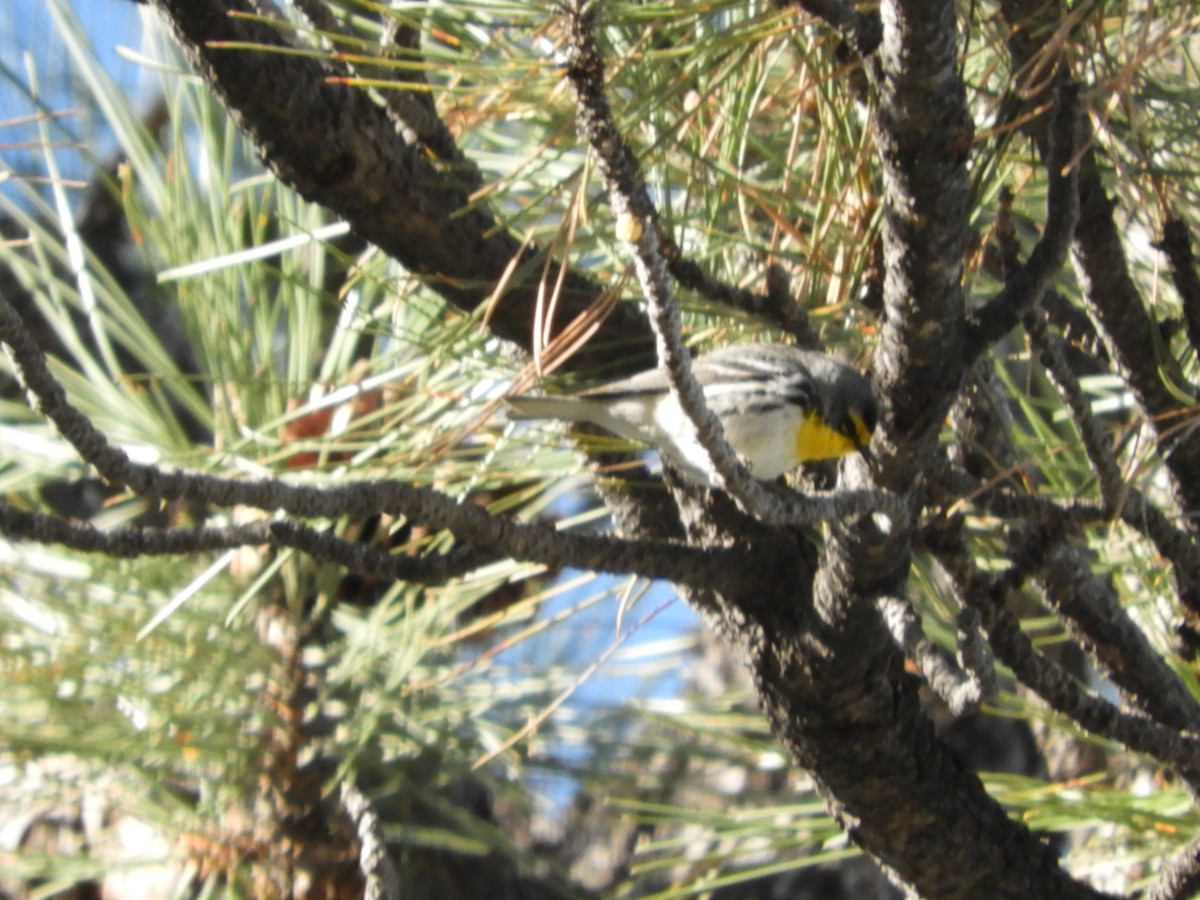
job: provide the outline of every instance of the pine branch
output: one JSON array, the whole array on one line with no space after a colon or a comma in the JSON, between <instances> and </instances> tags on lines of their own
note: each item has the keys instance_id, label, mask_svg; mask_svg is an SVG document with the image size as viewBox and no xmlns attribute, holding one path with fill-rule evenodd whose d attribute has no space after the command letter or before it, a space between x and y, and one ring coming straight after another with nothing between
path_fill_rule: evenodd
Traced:
<instances>
[{"instance_id":1,"label":"pine branch","mask_svg":"<svg viewBox=\"0 0 1200 900\"><path fill-rule=\"evenodd\" d=\"M247 506L268 511L279 510L301 518L335 518L347 515L368 516L387 511L437 529L445 529L478 548L476 552L538 562L554 567L571 566L583 569L666 579L680 584L719 590L746 584L744 566L761 566L767 571L775 568L774 547L690 547L662 541L624 540L610 536L564 533L543 525L528 525L492 515L477 505L460 503L442 492L395 481L367 481L335 486L299 485L271 479L245 480L163 469L133 462L69 402L16 312L0 296L0 336L35 409L56 425L62 435L107 481L129 487L137 495L158 500L183 500L224 507ZM310 547L348 565L380 563L385 574L398 564L352 550L293 526L275 524L271 530L272 537ZM164 536L157 538L165 546L176 546L185 539ZM462 560L445 562L450 573Z\"/></svg>"},{"instance_id":2,"label":"pine branch","mask_svg":"<svg viewBox=\"0 0 1200 900\"><path fill-rule=\"evenodd\" d=\"M944 540L933 544L932 548L954 583L962 606L978 611L998 658L1013 671L1017 678L1057 711L1070 718L1088 731L1176 767L1194 788L1200 788L1200 735L1183 732L1146 717L1125 713L1109 702L1085 690L1064 670L1036 652L1016 617L1005 610L1007 594L1021 585L1043 561L1046 544L1040 543L1031 549L1030 556L1014 563L1008 570L990 578L980 572L959 538L945 533Z\"/></svg>"},{"instance_id":3,"label":"pine branch","mask_svg":"<svg viewBox=\"0 0 1200 900\"><path fill-rule=\"evenodd\" d=\"M884 318L873 378L884 404L883 441L876 437L882 482L902 490L917 480L963 377L964 305L961 280L969 194L966 163L973 133L958 66L958 26L953 4L897 1L883 6L884 39L870 67L880 97L875 125L884 183Z\"/></svg>"},{"instance_id":4,"label":"pine branch","mask_svg":"<svg viewBox=\"0 0 1200 900\"><path fill-rule=\"evenodd\" d=\"M1080 145L1087 148L1079 159L1080 219L1074 235L1076 270L1083 284L1086 299L1101 324L1112 351L1133 392L1162 443L1171 439L1167 431L1180 407L1189 405L1178 396L1187 387L1177 364L1170 354L1158 352L1161 345L1157 328L1130 273L1128 260L1115 217L1115 204L1105 189L1090 126L1081 124ZM1052 36L1067 28L1070 14L1065 3L1036 0L1002 0L999 8L1010 30L1009 46L1015 70L1066 71L1065 42L1052 41ZM1200 429L1179 434L1164 457L1182 508L1200 508ZM1044 159L1050 157L1050 126L1045 115L1033 117L1026 125ZM1035 95L1027 101L1030 106L1042 100Z\"/></svg>"},{"instance_id":5,"label":"pine branch","mask_svg":"<svg viewBox=\"0 0 1200 900\"><path fill-rule=\"evenodd\" d=\"M692 375L690 356L683 342L681 318L666 275L666 264L659 250L661 245L659 216L649 196L634 155L617 130L604 91L604 65L595 37L597 3L592 0L576 0L565 7L570 32L570 55L566 71L576 95L581 127L600 163L617 220L637 224L624 226L630 233L636 271L658 341L658 355L672 391L706 451L721 484L743 511L764 522L775 524L807 524L876 510L902 516L905 510L899 499L882 493L861 492L812 498L775 492L753 478L726 441L721 424L707 406L700 386Z\"/></svg>"},{"instance_id":6,"label":"pine branch","mask_svg":"<svg viewBox=\"0 0 1200 900\"><path fill-rule=\"evenodd\" d=\"M1075 638L1086 648L1097 667L1109 675L1128 701L1147 714L1175 728L1195 729L1200 722L1200 709L1181 682L1122 607L1110 583L1092 574L1091 566L1074 544L1083 539L1082 528L1109 520L1105 510L1093 505L1066 505L983 486L964 473L945 470L938 475L942 487L950 489L945 505L957 505L964 496L983 512L1008 521L1015 557L1026 560L1028 574L1042 586L1045 603L1062 618ZM1128 501L1121 511L1134 520Z\"/></svg>"},{"instance_id":7,"label":"pine branch","mask_svg":"<svg viewBox=\"0 0 1200 900\"><path fill-rule=\"evenodd\" d=\"M559 280L560 266L546 263L538 249L524 244L502 228L484 207L471 201L454 172L439 171L420 144L410 143L394 126L387 108L376 104L365 90L332 79L320 61L296 52L278 31L257 17L248 0L155 0L189 57L260 150L265 163L295 191L346 220L356 232L425 280L426 284L462 310L471 311L492 299L489 325L493 332L528 349L532 346L541 278L551 285ZM622 348L616 375L644 369L653 356L646 319L631 304L618 304L600 324L594 338L567 363L577 370L613 368L612 347ZM573 270L563 270L555 325L564 325L585 312L603 291L593 280ZM500 284L506 284L502 302L492 296Z\"/></svg>"}]
</instances>

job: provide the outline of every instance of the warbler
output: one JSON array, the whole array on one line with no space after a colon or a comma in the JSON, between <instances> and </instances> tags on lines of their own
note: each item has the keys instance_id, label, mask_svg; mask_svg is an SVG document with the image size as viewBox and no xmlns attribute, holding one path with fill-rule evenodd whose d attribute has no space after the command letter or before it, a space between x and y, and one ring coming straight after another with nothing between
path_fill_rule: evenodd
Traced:
<instances>
[{"instance_id":1,"label":"warbler","mask_svg":"<svg viewBox=\"0 0 1200 900\"><path fill-rule=\"evenodd\" d=\"M877 421L877 405L868 381L857 370L823 353L779 344L745 344L722 348L693 359L692 370L708 405L721 424L728 442L757 479L772 479L807 461L839 457L852 451L865 452ZM554 419L595 424L621 437L653 446L671 466L696 483L717 486L706 455L669 387L666 372L657 368L573 395L508 398L511 419Z\"/></svg>"}]
</instances>

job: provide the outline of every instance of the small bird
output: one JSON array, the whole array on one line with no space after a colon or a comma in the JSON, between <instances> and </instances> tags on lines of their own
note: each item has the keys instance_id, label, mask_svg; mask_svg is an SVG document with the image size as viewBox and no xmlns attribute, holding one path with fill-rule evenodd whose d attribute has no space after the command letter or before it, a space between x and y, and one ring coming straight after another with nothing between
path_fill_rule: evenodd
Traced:
<instances>
[{"instance_id":1,"label":"small bird","mask_svg":"<svg viewBox=\"0 0 1200 900\"><path fill-rule=\"evenodd\" d=\"M693 359L692 372L704 391L705 400L722 425L728 442L758 479L772 479L804 462L839 457L853 451L865 452L878 419L877 405L868 380L856 370L823 353L779 344L744 344L719 349ZM515 419L553 419L591 423L628 439L654 446L669 465L694 482L716 487L715 475L680 406L670 392L665 371L654 369L573 395L509 398L510 416Z\"/></svg>"}]
</instances>

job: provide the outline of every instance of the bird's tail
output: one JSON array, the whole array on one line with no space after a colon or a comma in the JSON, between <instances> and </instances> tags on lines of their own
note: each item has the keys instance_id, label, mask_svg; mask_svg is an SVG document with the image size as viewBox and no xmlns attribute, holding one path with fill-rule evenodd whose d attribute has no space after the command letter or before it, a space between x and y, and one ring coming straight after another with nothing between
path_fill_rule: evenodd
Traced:
<instances>
[{"instance_id":1,"label":"bird's tail","mask_svg":"<svg viewBox=\"0 0 1200 900\"><path fill-rule=\"evenodd\" d=\"M558 419L566 421L580 421L589 418L589 404L574 397L538 396L525 395L517 397L510 397L506 399L509 417L514 420L547 419Z\"/></svg>"}]
</instances>

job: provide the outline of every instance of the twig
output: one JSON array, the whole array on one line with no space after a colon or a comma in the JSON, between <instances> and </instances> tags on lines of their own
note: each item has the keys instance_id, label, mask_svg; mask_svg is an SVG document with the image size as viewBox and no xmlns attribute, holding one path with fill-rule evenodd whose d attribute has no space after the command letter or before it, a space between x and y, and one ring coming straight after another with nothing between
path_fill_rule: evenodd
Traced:
<instances>
[{"instance_id":1,"label":"twig","mask_svg":"<svg viewBox=\"0 0 1200 900\"><path fill-rule=\"evenodd\" d=\"M1050 134L1046 225L1041 236L1024 265L1017 264L1010 249L1005 254L1007 263L1017 267L1007 275L1005 287L971 316L966 324L964 352L968 365L978 358L986 348L1009 332L1026 312L1035 306L1065 262L1079 216L1078 169L1072 162L1078 146L1079 87L1064 78L1059 87Z\"/></svg>"},{"instance_id":2,"label":"twig","mask_svg":"<svg viewBox=\"0 0 1200 900\"><path fill-rule=\"evenodd\" d=\"M1085 451L1097 476L1103 501L1110 514L1116 514L1130 488L1125 484L1113 452L1101 432L1077 377L1067 362L1059 339L1049 333L1039 315L1035 304L1034 309L1023 317L1024 326L1050 377L1067 403L1074 422L1080 433Z\"/></svg>"},{"instance_id":3,"label":"twig","mask_svg":"<svg viewBox=\"0 0 1200 900\"><path fill-rule=\"evenodd\" d=\"M672 236L660 230L658 250L664 259L669 272L678 283L711 301L731 308L767 318L786 332L794 336L802 347L820 348L820 339L811 325L806 311L790 293L786 277L779 266L771 266L767 273L767 292L762 294L727 284L707 273L699 264L685 256Z\"/></svg>"},{"instance_id":4,"label":"twig","mask_svg":"<svg viewBox=\"0 0 1200 900\"><path fill-rule=\"evenodd\" d=\"M463 189L473 192L483 184L483 176L475 162L464 154L444 119L439 115L430 94L422 91L381 88L379 92L390 117L398 126L407 140L425 147L442 163L448 166ZM399 18L392 18L385 25L380 48L389 61L400 57L403 52L416 51L420 35L419 30L404 25ZM428 82L419 66L408 72L388 66L359 63L359 70L364 79L391 80L401 84L408 82L423 85Z\"/></svg>"},{"instance_id":5,"label":"twig","mask_svg":"<svg viewBox=\"0 0 1200 900\"><path fill-rule=\"evenodd\" d=\"M822 344L818 335L811 325L806 311L793 294L791 280L786 270L779 263L772 263L767 266L765 275L767 304L764 313L779 322L782 328L795 336L800 346L813 349L822 349Z\"/></svg>"},{"instance_id":6,"label":"twig","mask_svg":"<svg viewBox=\"0 0 1200 900\"><path fill-rule=\"evenodd\" d=\"M149 527L121 527L104 530L84 522L74 522L60 516L21 510L0 499L0 533L8 538L47 544L58 544L83 552L126 558L146 556L187 554L266 544L273 540L266 521L220 527L161 528Z\"/></svg>"},{"instance_id":7,"label":"twig","mask_svg":"<svg viewBox=\"0 0 1200 900\"><path fill-rule=\"evenodd\" d=\"M1035 651L1017 618L1003 608L1007 592L1016 588L1030 576L1033 566L1040 563L1040 548L1033 548L1032 558L1015 563L1010 569L990 578L983 575L957 538L951 538L933 549L951 579L962 604L979 612L991 644L1000 660L1012 669L1017 678L1053 708L1089 731L1176 767L1192 786L1200 785L1200 736L1168 727L1148 718L1123 712L1114 705L1087 691L1063 669Z\"/></svg>"},{"instance_id":8,"label":"twig","mask_svg":"<svg viewBox=\"0 0 1200 900\"><path fill-rule=\"evenodd\" d=\"M1111 517L1103 505L1093 500L1083 499L1058 500L1025 493L1018 493L1005 489L998 482L986 483L962 468L943 464L933 472L930 485L946 494L939 502L959 504L969 502L981 510L1004 520L1024 519L1058 528L1064 531L1108 521Z\"/></svg>"},{"instance_id":9,"label":"twig","mask_svg":"<svg viewBox=\"0 0 1200 900\"><path fill-rule=\"evenodd\" d=\"M670 389L693 426L722 486L750 512L764 505L748 502L747 494L755 494L755 484L724 437L722 426L705 403L702 390L692 374L690 356L683 342L681 319L666 274L665 261L660 253L659 220L631 150L616 129L604 90L605 68L595 37L597 3L592 0L569 0L563 5L569 26L569 53L566 73L576 96L581 127L599 162L618 221L633 221L627 230L631 234L636 271L656 335L659 360L668 377Z\"/></svg>"},{"instance_id":10,"label":"twig","mask_svg":"<svg viewBox=\"0 0 1200 900\"><path fill-rule=\"evenodd\" d=\"M604 169L610 192L620 191L624 201L614 199L614 211L633 210L644 232L651 223L647 240L670 274L678 283L711 301L739 310L769 318L783 330L795 336L802 346L817 347L819 339L809 323L807 313L768 271L768 290L762 294L727 284L707 273L698 263L687 257L672 236L663 229L657 210L649 198L636 161L617 132L603 91L604 67L594 37L595 3L591 0L563 0L562 7L571 25L571 58L566 69L580 105L580 118L588 138Z\"/></svg>"},{"instance_id":11,"label":"twig","mask_svg":"<svg viewBox=\"0 0 1200 900\"><path fill-rule=\"evenodd\" d=\"M889 595L878 598L877 605L896 643L917 666L929 687L942 698L956 717L977 708L980 702L994 691L994 672L987 678L987 651L976 641L972 641L970 650L965 653L978 668L973 672L964 671L946 652L931 641L922 630L920 618L907 601L899 597ZM965 627L964 634L970 634Z\"/></svg>"},{"instance_id":12,"label":"twig","mask_svg":"<svg viewBox=\"0 0 1200 900\"><path fill-rule=\"evenodd\" d=\"M315 558L336 563L352 571L425 584L439 584L468 572L494 559L494 555L463 547L444 555L420 557L391 554L379 548L338 538L289 521L263 521L220 527L209 526L186 528L128 527L100 529L86 522L74 522L60 516L21 510L0 499L0 533L9 539L59 544L81 552L124 558L164 555L182 555L247 546L274 544L298 549Z\"/></svg>"},{"instance_id":13,"label":"twig","mask_svg":"<svg viewBox=\"0 0 1200 900\"><path fill-rule=\"evenodd\" d=\"M1162 237L1153 245L1166 255L1171 267L1171 277L1180 299L1186 323L1189 340L1194 351L1200 354L1200 276L1197 272L1191 237L1186 222L1172 214L1164 223Z\"/></svg>"},{"instance_id":14,"label":"twig","mask_svg":"<svg viewBox=\"0 0 1200 900\"><path fill-rule=\"evenodd\" d=\"M1085 647L1096 664L1121 691L1126 700L1149 715L1175 728L1200 730L1200 707L1183 684L1121 605L1111 579L1093 573L1085 551L1038 527L1016 530L1011 539L1015 558L1030 558L1030 546L1049 546L1043 562L1033 567L1032 573L1048 606L1064 618L1074 635Z\"/></svg>"},{"instance_id":15,"label":"twig","mask_svg":"<svg viewBox=\"0 0 1200 900\"><path fill-rule=\"evenodd\" d=\"M349 779L342 781L340 787L340 800L343 809L352 823L359 840L359 865L365 880L363 900L400 900L401 894L399 875L387 850L385 837L378 813L371 802Z\"/></svg>"},{"instance_id":16,"label":"twig","mask_svg":"<svg viewBox=\"0 0 1200 900\"><path fill-rule=\"evenodd\" d=\"M1006 612L997 612L988 627L989 638L1000 659L1013 670L1014 674L1054 709L1070 718L1088 731L1177 768L1193 787L1200 785L1200 736L1168 727L1148 718L1123 712L1114 705L1088 692L1062 668L1036 652L1016 617Z\"/></svg>"},{"instance_id":17,"label":"twig","mask_svg":"<svg viewBox=\"0 0 1200 900\"><path fill-rule=\"evenodd\" d=\"M964 671L969 674L978 691L981 700L987 700L994 696L998 689L994 655L983 630L981 618L976 610L967 608L960 610L957 619L957 637L960 663Z\"/></svg>"},{"instance_id":18,"label":"twig","mask_svg":"<svg viewBox=\"0 0 1200 900\"><path fill-rule=\"evenodd\" d=\"M861 57L868 57L877 49L882 40L882 23L877 9L873 8L869 11L860 11L851 3L840 0L792 0L778 4L784 6L796 6L823 20L837 30Z\"/></svg>"},{"instance_id":19,"label":"twig","mask_svg":"<svg viewBox=\"0 0 1200 900\"><path fill-rule=\"evenodd\" d=\"M430 585L436 585L466 574L495 559L495 554L483 552L469 546L461 546L448 553L425 557L394 554L368 544L342 539L329 532L324 532L286 520L270 522L270 535L274 543L300 550L315 559L337 563L354 572L370 573L393 579Z\"/></svg>"}]
</instances>

